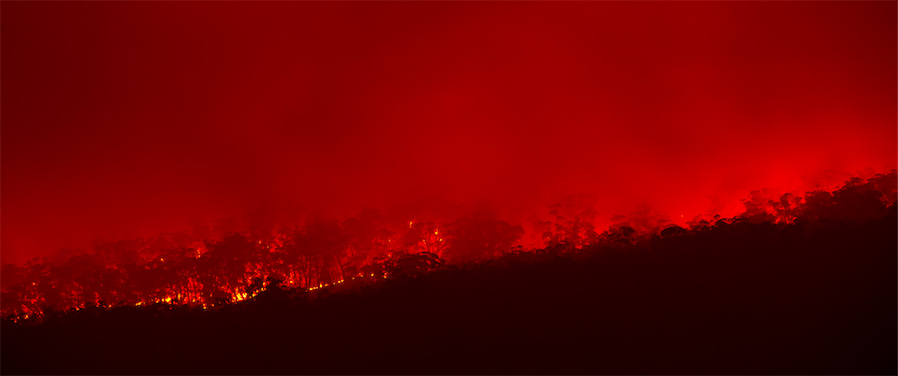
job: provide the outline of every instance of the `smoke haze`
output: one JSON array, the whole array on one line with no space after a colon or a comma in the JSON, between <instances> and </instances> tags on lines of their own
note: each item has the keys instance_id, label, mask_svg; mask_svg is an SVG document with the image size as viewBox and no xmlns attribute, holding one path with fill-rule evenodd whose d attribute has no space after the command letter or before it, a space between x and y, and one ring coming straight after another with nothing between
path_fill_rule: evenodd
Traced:
<instances>
[{"instance_id":1,"label":"smoke haze","mask_svg":"<svg viewBox=\"0 0 898 376\"><path fill-rule=\"evenodd\" d=\"M842 184L842 173L868 175L896 168L896 81L896 2L692 2L688 3L320 2L215 3L197 2L15 2L2 4L2 259L7 264L98 241L183 231L224 218L293 224L312 214L341 218L369 206L408 216L451 220L473 211L491 211L532 233L536 215L547 215L553 203L574 201L596 208L596 226L609 225L614 214L631 214L642 203L681 224L708 211L730 216L743 208L739 200L758 187L803 191L819 184Z\"/></svg>"}]
</instances>

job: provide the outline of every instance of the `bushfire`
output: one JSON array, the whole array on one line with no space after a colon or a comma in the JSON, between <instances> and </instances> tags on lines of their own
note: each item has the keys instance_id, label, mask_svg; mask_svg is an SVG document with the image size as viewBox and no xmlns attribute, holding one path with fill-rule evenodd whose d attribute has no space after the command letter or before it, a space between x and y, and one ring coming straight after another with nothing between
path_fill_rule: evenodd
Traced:
<instances>
[{"instance_id":1,"label":"bushfire","mask_svg":"<svg viewBox=\"0 0 898 376\"><path fill-rule=\"evenodd\" d=\"M497 258L510 252L524 252L521 240L525 231L519 226L513 226L491 214L478 214L441 224L413 219L389 221L377 211L369 210L343 221L311 220L299 227L257 228L242 232L229 231L214 241L185 234L165 234L154 238L113 242L95 246L92 253L77 254L61 261L49 258L35 259L22 266L3 265L2 315L13 321L38 320L49 312L159 304L186 305L207 309L251 299L271 288L310 292L356 283L373 283L398 276L418 276L446 265ZM549 213L556 218L535 226L540 243L527 250L558 248L576 252L588 244L630 244L741 221L768 222L779 225L830 218L858 220L875 217L895 206L898 175L893 171L866 179L854 177L837 189L808 192L802 196L789 193L775 196L766 190L753 191L743 202L744 212L732 218L697 216L688 223L689 230L675 225L668 217L643 207L628 216L615 216L613 225L600 234L594 227L595 211L592 207L575 208L554 205Z\"/></svg>"}]
</instances>

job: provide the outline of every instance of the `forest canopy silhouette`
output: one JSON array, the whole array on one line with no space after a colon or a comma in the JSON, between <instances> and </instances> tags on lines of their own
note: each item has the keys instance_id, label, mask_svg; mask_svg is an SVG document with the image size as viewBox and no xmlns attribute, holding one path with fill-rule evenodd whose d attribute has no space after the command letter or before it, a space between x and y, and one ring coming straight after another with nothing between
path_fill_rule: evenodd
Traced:
<instances>
[{"instance_id":1,"label":"forest canopy silhouette","mask_svg":"<svg viewBox=\"0 0 898 376\"><path fill-rule=\"evenodd\" d=\"M299 289L317 288L357 278L385 278L396 273L418 273L441 265L485 261L524 251L523 246L516 246L524 235L523 227L510 225L494 213L480 212L445 223L421 222L409 218L399 221L371 208L342 221L315 218L295 227L255 227L235 232L232 226L198 230L193 233L162 234L154 238L125 240L97 245L91 252L65 258L64 251L53 258L36 258L21 266L5 264L2 271L3 315L10 320L39 317L47 310L67 311L94 306L108 307L149 304L162 302L206 307L253 297L274 281L288 288ZM787 225L828 220L864 221L883 217L896 202L896 173L894 169L888 174L878 174L868 179L853 177L835 191L816 190L799 197L787 192L776 198L767 189L754 191L743 201L744 211L733 218L695 216L686 229L670 222L670 218L643 205L628 216L616 215L610 227L600 233L594 226L595 208L555 204L548 211L556 220L540 222L542 247L527 250L562 249L573 252L601 244L640 244L656 237L679 236L741 223ZM198 237L217 232L226 232L216 239Z\"/></svg>"},{"instance_id":2,"label":"forest canopy silhouette","mask_svg":"<svg viewBox=\"0 0 898 376\"><path fill-rule=\"evenodd\" d=\"M61 372L130 373L139 368L151 373L685 373L887 373L895 372L895 333L896 189L896 170L866 179L853 177L836 190L772 196L768 190L753 191L743 202L744 212L732 218L696 218L683 228L644 206L601 233L589 223L590 207L569 218L559 214L573 209L560 204L549 208L556 220L546 224L543 247L528 249L515 245L524 231L484 212L445 223L406 221L391 224L377 209L341 221L314 219L300 226L229 232L216 239L199 239L183 233L97 245L93 252L64 259L36 259L23 266L3 265L4 372L47 373ZM69 336L80 339L89 350L77 350L64 342L50 344ZM300 363L283 363L293 351L304 354ZM755 360L747 364L738 359L747 351ZM335 360L344 356L355 360L347 364ZM529 361L503 361L525 355ZM148 365L153 357L167 361Z\"/></svg>"}]
</instances>

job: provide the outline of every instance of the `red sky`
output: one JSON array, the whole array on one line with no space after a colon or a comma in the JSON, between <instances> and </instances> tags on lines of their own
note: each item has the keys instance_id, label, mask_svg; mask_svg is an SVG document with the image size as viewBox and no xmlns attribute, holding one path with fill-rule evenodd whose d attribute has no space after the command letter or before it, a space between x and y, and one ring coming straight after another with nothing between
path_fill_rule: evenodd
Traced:
<instances>
[{"instance_id":1,"label":"red sky","mask_svg":"<svg viewBox=\"0 0 898 376\"><path fill-rule=\"evenodd\" d=\"M459 203L486 201L516 221L572 194L593 193L601 219L630 212L643 202L676 218L705 212L716 194L736 210L739 198L760 187L799 189L803 178L830 169L849 173L871 167L880 172L897 167L896 2L2 2L2 108L0 122L2 200L0 244L2 263L19 262L66 247L82 246L97 238L111 240L189 229L190 219L211 220L261 210L296 216L319 212L335 216L352 215L362 207L389 207L428 197Z\"/></svg>"}]
</instances>

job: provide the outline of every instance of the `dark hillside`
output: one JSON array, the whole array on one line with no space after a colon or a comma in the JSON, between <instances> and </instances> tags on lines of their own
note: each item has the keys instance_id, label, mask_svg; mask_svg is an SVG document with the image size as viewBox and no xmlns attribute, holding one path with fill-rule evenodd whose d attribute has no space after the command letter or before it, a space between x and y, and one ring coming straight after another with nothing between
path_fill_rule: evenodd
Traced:
<instances>
[{"instance_id":1,"label":"dark hillside","mask_svg":"<svg viewBox=\"0 0 898 376\"><path fill-rule=\"evenodd\" d=\"M896 251L898 247L894 204L885 218L856 222L826 219L787 225L742 221L689 231L669 231L637 245L607 243L571 253L557 249L509 255L485 263L442 269L425 276L392 279L378 285L320 292L311 300L272 288L253 300L210 311L164 305L85 310L45 320L44 324L3 326L2 373L227 374L304 373L317 374L472 373L551 374L896 374Z\"/></svg>"}]
</instances>

